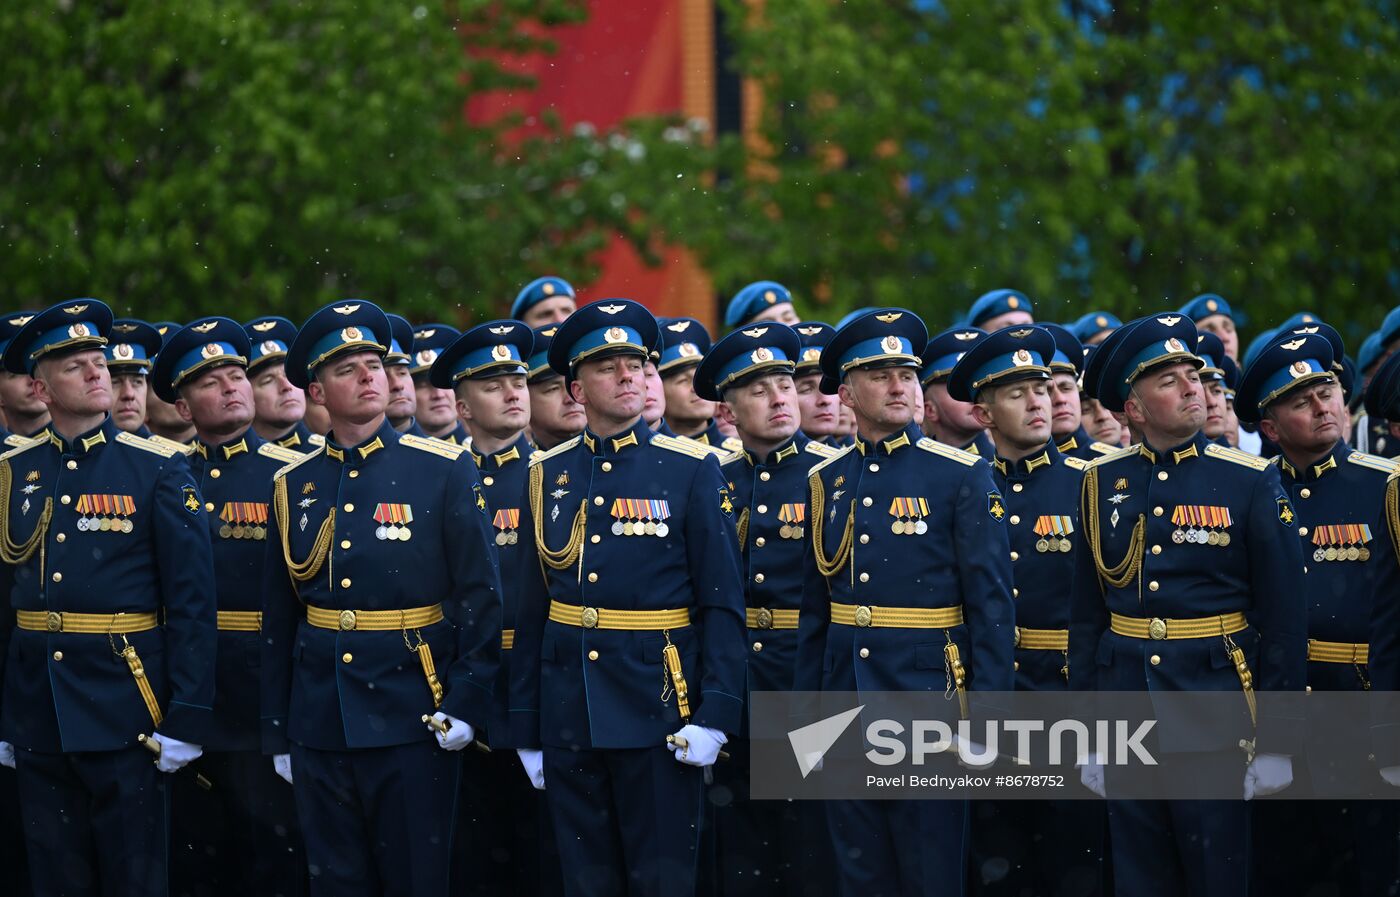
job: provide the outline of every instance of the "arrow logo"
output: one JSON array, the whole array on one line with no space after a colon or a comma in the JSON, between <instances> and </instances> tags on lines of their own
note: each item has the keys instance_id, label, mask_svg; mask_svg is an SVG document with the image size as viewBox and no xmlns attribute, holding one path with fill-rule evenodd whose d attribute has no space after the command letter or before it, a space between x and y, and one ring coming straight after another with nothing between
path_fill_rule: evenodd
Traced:
<instances>
[{"instance_id":1,"label":"arrow logo","mask_svg":"<svg viewBox=\"0 0 1400 897\"><path fill-rule=\"evenodd\" d=\"M813 769L819 765L825 754L865 707L862 705L789 732L788 737L802 776L805 779Z\"/></svg>"}]
</instances>

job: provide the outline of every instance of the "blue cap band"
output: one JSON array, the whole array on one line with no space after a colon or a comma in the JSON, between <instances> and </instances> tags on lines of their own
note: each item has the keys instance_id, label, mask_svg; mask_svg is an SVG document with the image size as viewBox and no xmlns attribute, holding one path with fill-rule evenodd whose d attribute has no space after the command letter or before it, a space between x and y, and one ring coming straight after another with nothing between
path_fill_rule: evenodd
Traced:
<instances>
[{"instance_id":1,"label":"blue cap band","mask_svg":"<svg viewBox=\"0 0 1400 897\"><path fill-rule=\"evenodd\" d=\"M318 366L332 356L356 349L368 350L383 353L385 348L374 333L366 326L348 326L327 334L313 344L309 353L308 371L313 371Z\"/></svg>"},{"instance_id":2,"label":"blue cap band","mask_svg":"<svg viewBox=\"0 0 1400 897\"><path fill-rule=\"evenodd\" d=\"M570 365L574 365L600 352L607 350L627 350L645 357L649 355L649 349L643 345L643 338L639 331L627 326L617 325L592 331L579 338L569 349L569 356Z\"/></svg>"},{"instance_id":3,"label":"blue cap band","mask_svg":"<svg viewBox=\"0 0 1400 897\"><path fill-rule=\"evenodd\" d=\"M911 342L905 338L891 334L883 337L866 340L854 344L841 356L839 365L843 375L852 368L882 361L895 362L917 367L920 361Z\"/></svg>"},{"instance_id":4,"label":"blue cap band","mask_svg":"<svg viewBox=\"0 0 1400 897\"><path fill-rule=\"evenodd\" d=\"M714 379L716 391L720 391L737 380L752 374L769 370L780 373L794 373L795 364L782 349L775 347L761 346L751 352L738 355L720 368Z\"/></svg>"},{"instance_id":5,"label":"blue cap band","mask_svg":"<svg viewBox=\"0 0 1400 897\"><path fill-rule=\"evenodd\" d=\"M1010 353L1001 354L993 357L975 371L971 380L971 386L974 391L996 380L1015 374L1040 374L1048 377L1050 370L1040 353L1023 348Z\"/></svg>"},{"instance_id":6,"label":"blue cap band","mask_svg":"<svg viewBox=\"0 0 1400 897\"><path fill-rule=\"evenodd\" d=\"M1117 390L1120 397L1126 399L1129 393L1132 382L1147 368L1172 361L1200 360L1178 339L1173 337L1163 342L1155 342L1150 344L1130 360L1122 369L1125 373L1121 382L1117 384Z\"/></svg>"},{"instance_id":7,"label":"blue cap band","mask_svg":"<svg viewBox=\"0 0 1400 897\"><path fill-rule=\"evenodd\" d=\"M232 363L246 366L246 360L231 343L217 341L204 344L182 356L176 364L171 379L172 385L176 388L192 375L201 369L219 364Z\"/></svg>"},{"instance_id":8,"label":"blue cap band","mask_svg":"<svg viewBox=\"0 0 1400 897\"><path fill-rule=\"evenodd\" d=\"M1319 379L1323 376L1329 376L1333 373L1323 366L1319 360L1312 358L1298 360L1267 378L1259 390L1260 399L1258 405L1261 410L1281 395L1294 387Z\"/></svg>"}]
</instances>

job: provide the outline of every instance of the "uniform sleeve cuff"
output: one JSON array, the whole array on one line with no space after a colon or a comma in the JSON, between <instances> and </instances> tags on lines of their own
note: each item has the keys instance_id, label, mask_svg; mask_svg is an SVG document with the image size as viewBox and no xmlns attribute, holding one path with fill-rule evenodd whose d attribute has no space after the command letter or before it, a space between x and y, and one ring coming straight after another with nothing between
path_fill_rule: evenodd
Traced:
<instances>
[{"instance_id":1,"label":"uniform sleeve cuff","mask_svg":"<svg viewBox=\"0 0 1400 897\"><path fill-rule=\"evenodd\" d=\"M743 700L723 692L711 691L703 691L702 701L690 722L695 725L718 730L730 735L734 735L740 732L743 712Z\"/></svg>"},{"instance_id":2,"label":"uniform sleeve cuff","mask_svg":"<svg viewBox=\"0 0 1400 897\"><path fill-rule=\"evenodd\" d=\"M160 725L156 729L163 735L191 744L203 745L213 722L213 713L211 708L199 707L179 702L171 702Z\"/></svg>"}]
</instances>

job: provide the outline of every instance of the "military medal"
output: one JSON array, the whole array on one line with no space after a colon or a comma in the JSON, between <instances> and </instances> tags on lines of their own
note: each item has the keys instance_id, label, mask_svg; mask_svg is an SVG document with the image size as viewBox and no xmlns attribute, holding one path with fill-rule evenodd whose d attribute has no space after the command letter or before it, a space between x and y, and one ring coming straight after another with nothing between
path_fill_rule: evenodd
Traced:
<instances>
[{"instance_id":1,"label":"military medal","mask_svg":"<svg viewBox=\"0 0 1400 897\"><path fill-rule=\"evenodd\" d=\"M301 516L299 522L299 527L302 532L304 532L308 526L309 520L308 515L304 512Z\"/></svg>"},{"instance_id":2,"label":"military medal","mask_svg":"<svg viewBox=\"0 0 1400 897\"><path fill-rule=\"evenodd\" d=\"M1035 545L1038 552L1068 552L1071 546L1068 536L1074 532L1072 518L1067 515L1042 515L1037 518L1032 531L1040 538Z\"/></svg>"},{"instance_id":3,"label":"military medal","mask_svg":"<svg viewBox=\"0 0 1400 897\"><path fill-rule=\"evenodd\" d=\"M1050 550L1049 543L1047 539L1042 538L1037 541L1035 545L1037 552L1044 553Z\"/></svg>"},{"instance_id":4,"label":"military medal","mask_svg":"<svg viewBox=\"0 0 1400 897\"><path fill-rule=\"evenodd\" d=\"M495 538L496 544L500 546L515 544L516 540L516 530L519 524L519 509L501 509L496 511L493 520L493 525L497 530Z\"/></svg>"},{"instance_id":5,"label":"military medal","mask_svg":"<svg viewBox=\"0 0 1400 897\"><path fill-rule=\"evenodd\" d=\"M232 529L228 524L224 524L219 527L218 533L221 538L228 539L232 534Z\"/></svg>"},{"instance_id":6,"label":"military medal","mask_svg":"<svg viewBox=\"0 0 1400 897\"><path fill-rule=\"evenodd\" d=\"M1347 548L1347 560L1352 561L1357 561L1360 557L1360 550L1354 545Z\"/></svg>"},{"instance_id":7,"label":"military medal","mask_svg":"<svg viewBox=\"0 0 1400 897\"><path fill-rule=\"evenodd\" d=\"M781 538L797 540L803 538L804 528L800 525L805 519L806 505L801 503L785 503L779 509L778 518L783 524L778 531Z\"/></svg>"},{"instance_id":8,"label":"military medal","mask_svg":"<svg viewBox=\"0 0 1400 897\"><path fill-rule=\"evenodd\" d=\"M373 519L381 525L375 531L377 539L388 541L408 541L411 535L407 525L413 521L411 505L394 503L378 503L373 514Z\"/></svg>"},{"instance_id":9,"label":"military medal","mask_svg":"<svg viewBox=\"0 0 1400 897\"><path fill-rule=\"evenodd\" d=\"M1368 548L1363 546L1358 549L1358 557L1360 561L1364 562L1370 559L1371 554Z\"/></svg>"},{"instance_id":10,"label":"military medal","mask_svg":"<svg viewBox=\"0 0 1400 897\"><path fill-rule=\"evenodd\" d=\"M890 528L895 534L912 535L927 532L927 525L923 519L929 512L926 499L919 497L897 497L892 500L889 512L896 519Z\"/></svg>"},{"instance_id":11,"label":"military medal","mask_svg":"<svg viewBox=\"0 0 1400 897\"><path fill-rule=\"evenodd\" d=\"M1325 557L1324 549L1318 547L1313 553L1313 557L1314 561L1320 563L1324 561Z\"/></svg>"},{"instance_id":12,"label":"military medal","mask_svg":"<svg viewBox=\"0 0 1400 897\"><path fill-rule=\"evenodd\" d=\"M614 535L619 536L624 535L624 524L619 519L611 525L611 530Z\"/></svg>"},{"instance_id":13,"label":"military medal","mask_svg":"<svg viewBox=\"0 0 1400 897\"><path fill-rule=\"evenodd\" d=\"M669 528L667 524L663 522L658 522L656 528L656 536L665 538L669 532Z\"/></svg>"}]
</instances>

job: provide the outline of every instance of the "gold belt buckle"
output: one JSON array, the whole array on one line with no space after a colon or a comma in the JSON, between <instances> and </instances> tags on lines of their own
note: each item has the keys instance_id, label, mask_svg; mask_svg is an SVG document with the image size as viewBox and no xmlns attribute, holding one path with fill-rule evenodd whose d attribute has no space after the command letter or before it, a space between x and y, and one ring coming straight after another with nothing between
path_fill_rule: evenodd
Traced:
<instances>
[{"instance_id":1,"label":"gold belt buckle","mask_svg":"<svg viewBox=\"0 0 1400 897\"><path fill-rule=\"evenodd\" d=\"M599 616L597 609L590 607L584 607L579 618L583 628L592 629L597 627Z\"/></svg>"},{"instance_id":2,"label":"gold belt buckle","mask_svg":"<svg viewBox=\"0 0 1400 897\"><path fill-rule=\"evenodd\" d=\"M45 625L47 631L54 633L62 631L62 614L58 612L46 612Z\"/></svg>"},{"instance_id":3,"label":"gold belt buckle","mask_svg":"<svg viewBox=\"0 0 1400 897\"><path fill-rule=\"evenodd\" d=\"M1021 642L1021 627L1017 626L1014 628L1013 647L1019 647Z\"/></svg>"},{"instance_id":4,"label":"gold belt buckle","mask_svg":"<svg viewBox=\"0 0 1400 897\"><path fill-rule=\"evenodd\" d=\"M756 628L763 629L771 629L773 625L773 615L771 610L767 608L759 608L756 613Z\"/></svg>"},{"instance_id":5,"label":"gold belt buckle","mask_svg":"<svg viewBox=\"0 0 1400 897\"><path fill-rule=\"evenodd\" d=\"M1155 640L1162 640L1166 638L1167 634L1167 626L1164 620L1160 618L1153 618L1149 621L1148 632L1150 639Z\"/></svg>"},{"instance_id":6,"label":"gold belt buckle","mask_svg":"<svg viewBox=\"0 0 1400 897\"><path fill-rule=\"evenodd\" d=\"M338 623L340 631L352 631L356 629L357 623L355 611L346 609L340 612L338 618Z\"/></svg>"},{"instance_id":7,"label":"gold belt buckle","mask_svg":"<svg viewBox=\"0 0 1400 897\"><path fill-rule=\"evenodd\" d=\"M869 606L857 606L855 613L855 622L858 627L870 627L872 620L872 612Z\"/></svg>"}]
</instances>

